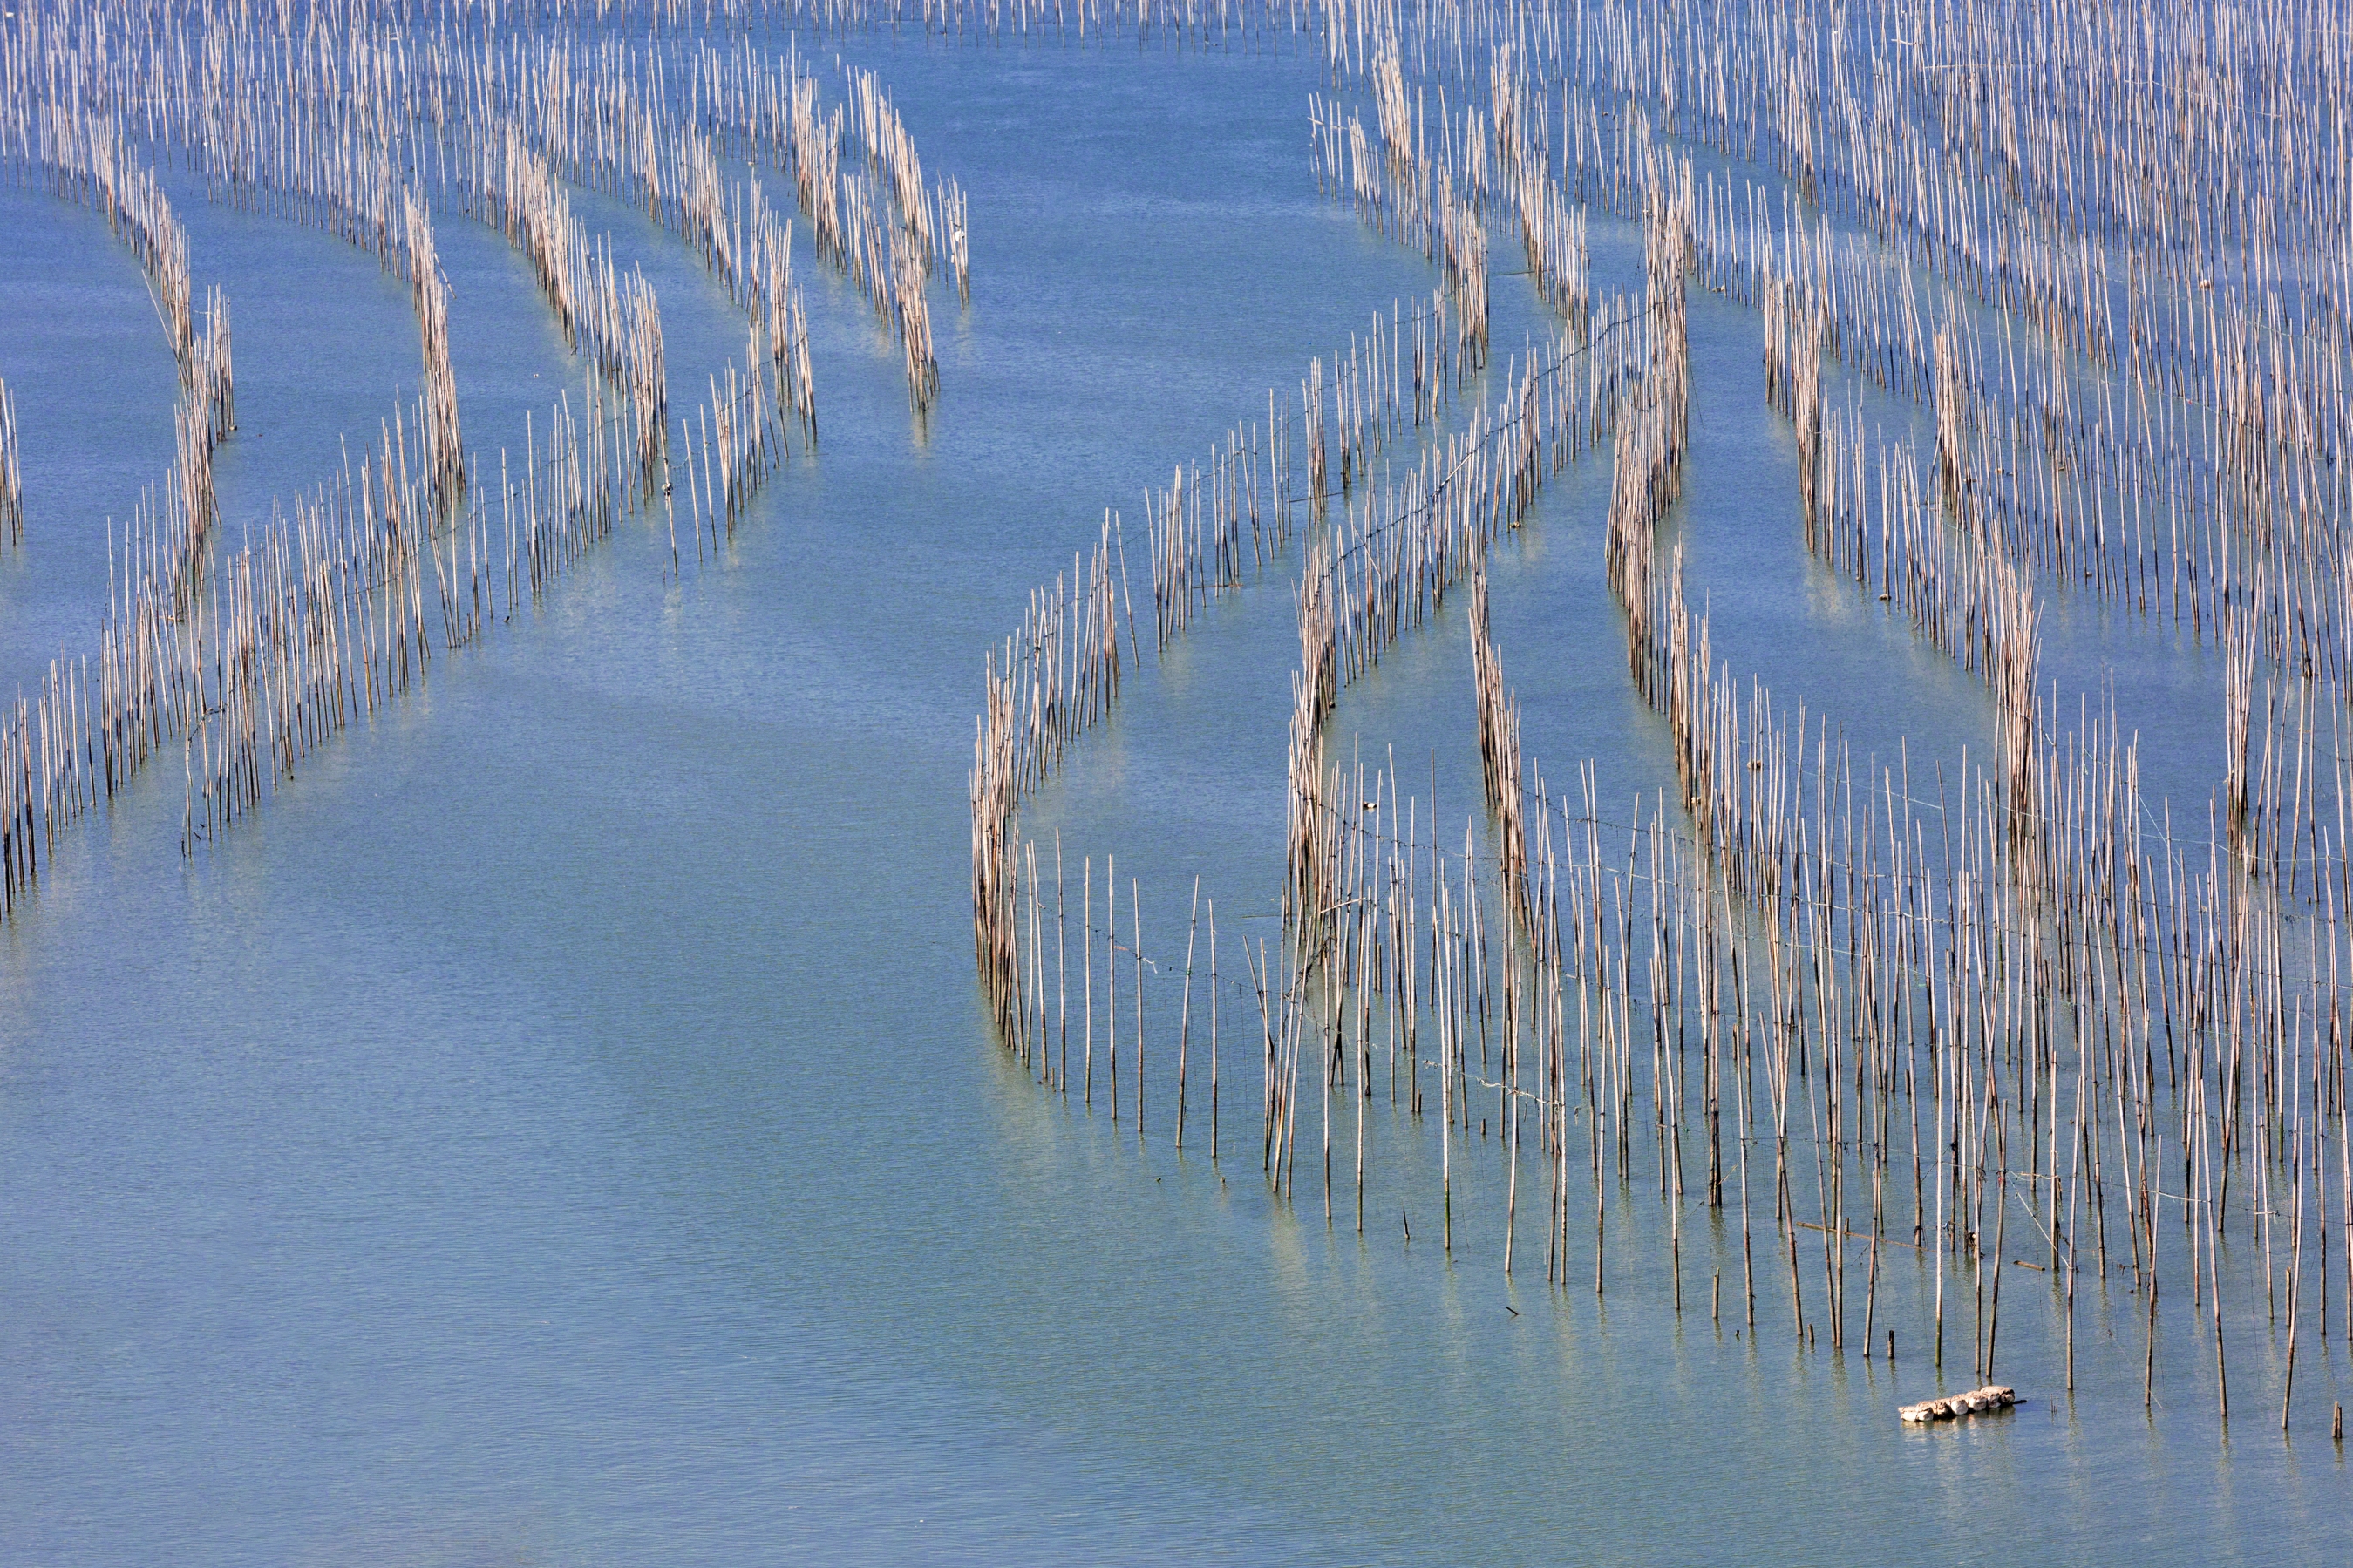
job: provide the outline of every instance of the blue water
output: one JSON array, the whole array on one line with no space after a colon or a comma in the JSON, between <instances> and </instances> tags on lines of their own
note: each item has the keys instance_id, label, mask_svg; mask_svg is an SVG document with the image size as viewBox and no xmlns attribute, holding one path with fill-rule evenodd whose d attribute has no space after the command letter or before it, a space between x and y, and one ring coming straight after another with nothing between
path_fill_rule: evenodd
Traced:
<instances>
[{"instance_id":1,"label":"blue water","mask_svg":"<svg viewBox=\"0 0 2353 1568\"><path fill-rule=\"evenodd\" d=\"M1391 1162L1363 1237L1310 1193L1271 1200L1255 1159L1255 1068L1231 993L1222 1158L1170 1150L1163 1070L1147 1136L1045 1092L997 1048L971 975L965 786L981 658L1097 521L1296 385L1308 358L1432 282L1426 266L1318 200L1305 165L1305 68L1263 58L869 47L929 165L972 192L974 303L934 295L944 397L925 432L911 420L896 352L857 295L802 251L824 440L778 474L714 566L670 576L668 540L636 523L480 647L437 658L420 691L328 748L218 845L184 860L172 766L68 837L0 951L0 1558L19 1563L1299 1563L2341 1561L2353 1543L2343 1457L2312 1415L2347 1390L2343 1344L2302 1347L2295 1441L2275 1433L2276 1347L2232 1344L2246 1414L2223 1436L2186 1304L2169 1302L2154 1418L2140 1410L2137 1300L2079 1300L2079 1394L2061 1394L2047 1280L2020 1272L2005 1289L2003 1372L2030 1399L2009 1419L1902 1431L1892 1407L1939 1387L1919 1340L1921 1269L1891 1261L1880 1310L1901 1337L1894 1366L1792 1345L1760 1201L1757 1331L1734 1310L1739 1238L1686 1210L1683 1315L1674 1315L1644 1176L1613 1199L1609 1293L1501 1273L1496 1144L1459 1144L1454 1256L1440 1252L1429 1161ZM88 212L13 187L0 198L0 361L25 426L27 545L0 559L0 677L27 679L94 626L106 528L169 463L172 369L134 265ZM1283 575L1214 608L1024 816L1027 831L1138 879L1148 951L1173 942L1197 874L1232 938L1271 931L1294 627ZM1941 755L1991 734L1983 691L1807 561L1786 434L1763 402L1755 315L1701 300L1683 531L1726 657L1884 755L1902 739ZM218 462L230 527L322 479L416 384L407 300L366 256L182 191L195 273L236 301L240 428ZM1607 462L1563 474L1493 567L1496 635L1556 791L1592 756L1612 801L1672 782L1656 722L1630 694L1599 573ZM576 378L522 262L497 236L451 213L438 221L469 445L492 453ZM1344 697L1330 746L1428 773L1457 832L1479 789L1460 604ZM584 193L579 209L660 291L677 405L741 345L741 317L677 241ZM1524 284L1498 282L1498 355L1545 324ZM1376 1147L1425 1148L1432 1133L1378 1107ZM2100 685L2091 640L2058 662L2079 690ZM2173 765L2186 793L2219 767L2219 751Z\"/></svg>"}]
</instances>

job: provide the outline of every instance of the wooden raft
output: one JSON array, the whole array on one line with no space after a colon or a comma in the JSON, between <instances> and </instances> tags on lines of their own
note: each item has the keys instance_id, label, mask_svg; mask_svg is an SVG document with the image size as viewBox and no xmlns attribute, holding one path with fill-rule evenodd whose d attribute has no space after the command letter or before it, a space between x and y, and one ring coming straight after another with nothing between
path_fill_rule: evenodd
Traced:
<instances>
[{"instance_id":1,"label":"wooden raft","mask_svg":"<svg viewBox=\"0 0 2353 1568\"><path fill-rule=\"evenodd\" d=\"M1907 1424L1921 1424L2006 1409L2018 1403L2015 1390L2010 1386L1989 1384L1958 1395L1899 1407L1899 1419Z\"/></svg>"}]
</instances>

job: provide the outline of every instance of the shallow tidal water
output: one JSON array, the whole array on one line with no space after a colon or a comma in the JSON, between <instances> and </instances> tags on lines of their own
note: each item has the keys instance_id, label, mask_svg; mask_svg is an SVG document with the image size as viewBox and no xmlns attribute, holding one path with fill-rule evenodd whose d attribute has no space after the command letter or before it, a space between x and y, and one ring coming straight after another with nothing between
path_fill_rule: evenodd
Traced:
<instances>
[{"instance_id":1,"label":"shallow tidal water","mask_svg":"<svg viewBox=\"0 0 2353 1568\"><path fill-rule=\"evenodd\" d=\"M1453 1256L1439 1249L1427 1160L1398 1161L1361 1237L1346 1199L1329 1226L1303 1163L1292 1202L1271 1199L1257 1161L1254 1049L1230 987L1223 1137L1212 1161L1197 1098L1183 1156L1169 1149L1165 1063L1145 1131L1045 1091L997 1048L972 973L965 783L982 657L1097 524L1217 438L1433 274L1317 195L1307 166L1303 61L1054 48L824 47L881 72L927 163L972 193L973 304L934 299L944 395L926 432L910 419L896 352L859 296L802 252L824 440L779 472L715 562L670 576L668 540L634 524L480 647L436 658L419 691L327 748L217 845L184 858L174 767L68 836L29 908L0 929L0 1561L57 1563L1164 1563L2342 1562L2353 1548L2353 1478L2308 1415L2353 1392L2343 1341L2304 1347L2292 1443L2266 1413L2264 1342L2232 1346L2249 1414L2221 1432L2191 1325L2173 1308L2152 1416L2141 1410L2137 1300L2078 1300L2079 1393L2061 1394L2055 1321L2040 1276L2006 1285L2002 1369L2028 1402L2009 1418L1901 1430L1894 1406L1968 1383L1916 1343L1926 1267L1890 1263L1880 1311L1900 1336L1895 1363L1795 1345L1768 1287L1753 1330L1732 1310L1739 1240L1687 1207L1680 1317L1641 1171L1614 1207L1609 1292L1501 1271L1495 1144L1461 1146ZM134 264L90 214L14 185L0 194L0 361L24 428L27 543L0 560L0 690L93 637L108 527L169 464L172 367ZM1295 625L1283 570L1208 611L1024 813L1025 828L1139 880L1147 950L1174 942L1197 875L1232 937L1272 930ZM1764 404L1756 314L1699 299L1682 532L1724 657L1848 731L1859 753L1947 757L1991 740L1985 692L1808 560L1787 429ZM240 428L218 458L228 527L321 480L416 384L415 319L374 260L316 234L213 205L181 182L195 276L234 300ZM1492 566L1495 631L1555 791L1589 757L1611 802L1672 785L1669 752L1624 676L1623 633L1600 582L1607 455L1560 475ZM438 217L468 443L492 452L578 379L521 258L485 227ZM1456 830L1480 789L1463 612L1454 602L1341 699L1331 749L1424 771ZM2221 756L2179 712L2217 689L2211 656L2063 616L2052 640L2065 701L2107 690L2147 738L2151 787L2201 801ZM741 344L740 320L691 253L622 206L580 193L577 208L660 292L677 407ZM1496 360L1546 324L1524 279L1497 279ZM1376 1145L1430 1136L1380 1107Z\"/></svg>"}]
</instances>

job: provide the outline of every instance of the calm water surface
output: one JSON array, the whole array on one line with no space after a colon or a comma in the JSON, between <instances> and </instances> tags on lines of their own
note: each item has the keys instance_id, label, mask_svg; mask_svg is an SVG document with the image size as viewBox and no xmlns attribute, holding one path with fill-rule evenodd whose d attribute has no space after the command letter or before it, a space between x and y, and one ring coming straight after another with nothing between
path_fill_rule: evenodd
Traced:
<instances>
[{"instance_id":1,"label":"calm water surface","mask_svg":"<svg viewBox=\"0 0 2353 1568\"><path fill-rule=\"evenodd\" d=\"M1198 1102L1187 1153L1044 1093L995 1048L971 976L965 784L981 656L1096 523L1208 443L1430 273L1316 198L1305 163L1306 68L1289 61L869 47L928 163L972 192L974 304L935 306L945 395L927 437L911 424L895 353L857 295L803 254L825 444L779 474L717 563L670 579L667 542L638 528L592 556L532 615L434 666L420 693L327 750L217 847L184 861L171 767L68 840L29 911L0 932L0 1560L53 1563L1291 1563L2343 1561L2353 1543L2343 1456L2321 1436L2279 1439L2264 1345L2233 1346L2251 1415L2221 1435L2190 1324L2164 1346L2155 1420L2140 1410L2136 1300L2081 1304L2082 1392L2061 1398L2047 1285L2021 1282L2004 1317L2004 1372L2030 1398L2012 1419L1900 1432L1892 1406L1940 1387L1915 1337L1922 1271L1892 1264L1880 1310L1904 1339L1895 1365L1794 1349L1767 1293L1755 1336L1707 1317L1708 1276L1736 1279L1738 1242L1689 1210L1681 1320L1655 1247L1623 1244L1607 1297L1502 1275L1492 1144L1463 1151L1454 1258L1436 1248L1424 1129L1377 1112L1373 1140L1396 1150L1366 1232L1264 1192L1248 1077L1229 1077L1221 1160L1208 1159ZM90 214L16 188L0 197L0 366L22 409L29 540L0 561L0 676L19 683L91 636L107 531L169 464L172 370L135 265ZM1787 432L1763 403L1757 316L1703 299L1683 535L1724 657L1845 729L1861 754L1947 758L1991 740L1984 691L1807 560ZM1174 942L1197 874L1229 935L1269 932L1280 868L1293 607L1282 574L1212 611L1024 817L1141 884L1147 950ZM232 528L324 477L415 386L416 333L405 294L365 256L182 189L195 273L235 301L240 428L218 462ZM1493 570L1496 632L1526 711L1526 749L1561 785L1591 756L1610 802L1672 784L1656 721L1632 696L1599 574L1607 462L1563 473ZM518 256L454 212L438 220L469 444L493 454L577 376ZM1343 698L1333 748L1412 762L1458 823L1479 787L1459 604ZM2178 709L2212 712L2213 671L2196 649L2063 612L2052 642L2065 701L2114 688L2160 788L2202 801L2221 752ZM586 193L578 206L660 290L678 405L741 345L740 319L682 247ZM2300 1411L2348 1394L2342 1342L2298 1362ZM1498 280L1498 356L1545 324L1524 283ZM1597 268L1639 276L1639 247L1597 232ZM1640 1173L1612 1224L1654 1232Z\"/></svg>"}]
</instances>

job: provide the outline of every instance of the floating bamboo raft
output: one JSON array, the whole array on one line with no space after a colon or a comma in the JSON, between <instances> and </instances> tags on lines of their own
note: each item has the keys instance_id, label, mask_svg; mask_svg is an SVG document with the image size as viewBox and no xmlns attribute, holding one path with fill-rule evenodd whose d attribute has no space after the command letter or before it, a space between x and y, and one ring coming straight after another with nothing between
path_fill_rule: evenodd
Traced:
<instances>
[{"instance_id":1,"label":"floating bamboo raft","mask_svg":"<svg viewBox=\"0 0 2353 1568\"><path fill-rule=\"evenodd\" d=\"M2019 1403L2015 1390L2010 1386L1989 1384L1962 1394L1902 1406L1898 1412L1900 1420L1906 1424L1926 1424L2000 1412L2012 1408Z\"/></svg>"}]
</instances>

